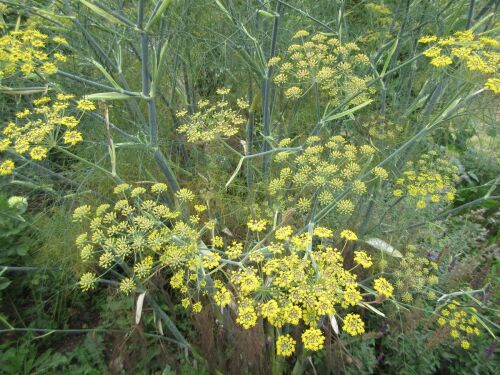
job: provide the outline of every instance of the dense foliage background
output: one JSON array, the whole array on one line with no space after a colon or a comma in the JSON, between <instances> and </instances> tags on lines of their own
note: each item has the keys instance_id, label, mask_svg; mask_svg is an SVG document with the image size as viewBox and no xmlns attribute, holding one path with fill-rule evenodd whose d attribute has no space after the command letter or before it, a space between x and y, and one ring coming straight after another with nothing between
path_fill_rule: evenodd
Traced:
<instances>
[{"instance_id":1,"label":"dense foliage background","mask_svg":"<svg viewBox=\"0 0 500 375\"><path fill-rule=\"evenodd\" d=\"M498 120L500 49L497 1L461 0L346 1L340 0L93 0L0 0L0 373L11 374L209 374L495 374L499 372L498 257L499 253L500 147Z\"/></svg>"}]
</instances>

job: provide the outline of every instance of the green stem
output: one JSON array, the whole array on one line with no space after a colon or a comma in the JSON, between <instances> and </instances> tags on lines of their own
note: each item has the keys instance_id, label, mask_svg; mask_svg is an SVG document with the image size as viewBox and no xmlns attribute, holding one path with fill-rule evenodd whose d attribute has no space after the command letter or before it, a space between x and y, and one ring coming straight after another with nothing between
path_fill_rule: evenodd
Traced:
<instances>
[{"instance_id":1,"label":"green stem","mask_svg":"<svg viewBox=\"0 0 500 375\"><path fill-rule=\"evenodd\" d=\"M149 128L149 132L152 146L154 150L154 157L160 169L165 176L170 189L172 193L176 193L180 188L177 179L172 170L167 159L160 149L158 139L158 128L156 104L155 99L156 93L150 93L149 59L149 37L147 33L143 32L141 35L141 54L142 90L143 97L148 98L147 103ZM142 25L144 16L144 1L140 0L138 4L138 18L137 25L138 29L142 29Z\"/></svg>"},{"instance_id":2,"label":"green stem","mask_svg":"<svg viewBox=\"0 0 500 375\"><path fill-rule=\"evenodd\" d=\"M262 124L263 122L263 133L265 139L271 136L271 108L272 104L270 100L270 96L271 80L273 68L268 66L266 69L266 75L264 80L262 92L263 96L263 103L262 107L263 117ZM268 58L269 59L275 56L276 46L280 15L283 6L282 2L278 2L276 9L276 14L274 18L271 41L270 52ZM263 160L263 165L264 179L266 176L270 166L270 158L266 155ZM262 147L262 151L269 151L269 144L264 140Z\"/></svg>"}]
</instances>

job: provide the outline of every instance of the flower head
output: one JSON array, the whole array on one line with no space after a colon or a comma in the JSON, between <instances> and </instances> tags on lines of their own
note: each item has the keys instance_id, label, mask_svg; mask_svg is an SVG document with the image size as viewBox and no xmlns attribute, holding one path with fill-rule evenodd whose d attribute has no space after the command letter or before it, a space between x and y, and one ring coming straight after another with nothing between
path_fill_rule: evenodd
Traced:
<instances>
[{"instance_id":1,"label":"flower head","mask_svg":"<svg viewBox=\"0 0 500 375\"><path fill-rule=\"evenodd\" d=\"M82 99L77 102L77 108L83 111L91 111L96 109L96 108L93 102L89 100L83 99Z\"/></svg>"},{"instance_id":2,"label":"flower head","mask_svg":"<svg viewBox=\"0 0 500 375\"><path fill-rule=\"evenodd\" d=\"M372 263L372 259L366 252L362 251L355 251L354 254L354 261L359 264L364 268L368 268L372 266L373 262Z\"/></svg>"},{"instance_id":3,"label":"flower head","mask_svg":"<svg viewBox=\"0 0 500 375\"><path fill-rule=\"evenodd\" d=\"M284 335L279 336L276 342L276 349L277 355L282 356L290 356L294 353L295 349L296 341L288 334Z\"/></svg>"},{"instance_id":4,"label":"flower head","mask_svg":"<svg viewBox=\"0 0 500 375\"><path fill-rule=\"evenodd\" d=\"M345 229L341 231L340 236L342 238L349 241L356 241L358 238L356 234L352 231L347 229Z\"/></svg>"},{"instance_id":5,"label":"flower head","mask_svg":"<svg viewBox=\"0 0 500 375\"><path fill-rule=\"evenodd\" d=\"M267 222L265 219L258 219L260 220L254 219L252 219L247 222L247 224L248 228L252 231L257 232L261 232L266 228Z\"/></svg>"},{"instance_id":6,"label":"flower head","mask_svg":"<svg viewBox=\"0 0 500 375\"><path fill-rule=\"evenodd\" d=\"M378 294L387 298L389 298L393 296L394 287L385 279L385 278L382 277L378 278L374 281L374 288L378 293Z\"/></svg>"},{"instance_id":7,"label":"flower head","mask_svg":"<svg viewBox=\"0 0 500 375\"><path fill-rule=\"evenodd\" d=\"M314 328L310 328L303 332L301 337L304 345L304 348L308 350L317 351L323 348L325 339L320 329Z\"/></svg>"},{"instance_id":8,"label":"flower head","mask_svg":"<svg viewBox=\"0 0 500 375\"><path fill-rule=\"evenodd\" d=\"M359 314L351 314L351 313L346 315L343 321L343 330L350 335L353 336L364 333L365 331L364 327L364 323L361 318Z\"/></svg>"},{"instance_id":9,"label":"flower head","mask_svg":"<svg viewBox=\"0 0 500 375\"><path fill-rule=\"evenodd\" d=\"M88 291L94 288L95 286L95 282L97 278L95 274L90 272L87 272L82 275L79 282L79 285L83 292L84 291Z\"/></svg>"},{"instance_id":10,"label":"flower head","mask_svg":"<svg viewBox=\"0 0 500 375\"><path fill-rule=\"evenodd\" d=\"M131 294L135 289L136 287L134 280L131 278L124 278L120 283L120 284L119 288L121 292L127 295Z\"/></svg>"},{"instance_id":11,"label":"flower head","mask_svg":"<svg viewBox=\"0 0 500 375\"><path fill-rule=\"evenodd\" d=\"M9 159L8 159L0 163L0 176L3 176L11 174L14 171L15 165L13 161Z\"/></svg>"}]
</instances>

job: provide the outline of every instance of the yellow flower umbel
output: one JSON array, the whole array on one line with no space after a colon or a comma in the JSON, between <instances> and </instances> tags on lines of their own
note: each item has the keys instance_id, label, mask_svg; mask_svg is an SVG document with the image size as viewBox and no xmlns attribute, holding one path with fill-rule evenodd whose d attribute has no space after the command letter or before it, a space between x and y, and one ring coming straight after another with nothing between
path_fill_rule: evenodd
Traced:
<instances>
[{"instance_id":1,"label":"yellow flower umbel","mask_svg":"<svg viewBox=\"0 0 500 375\"><path fill-rule=\"evenodd\" d=\"M35 29L30 28L23 30L16 30L0 38L0 77L6 78L10 78L20 72L24 76L31 76L36 78L35 72L41 75L51 75L57 72L57 63L66 61L66 56L56 49L60 44L62 38L58 37L51 38L47 35Z\"/></svg>"},{"instance_id":2,"label":"yellow flower umbel","mask_svg":"<svg viewBox=\"0 0 500 375\"><path fill-rule=\"evenodd\" d=\"M267 222L266 220L262 219L256 220L258 219L252 219L247 222L247 225L250 231L257 232L261 232L266 228Z\"/></svg>"},{"instance_id":3,"label":"yellow flower umbel","mask_svg":"<svg viewBox=\"0 0 500 375\"><path fill-rule=\"evenodd\" d=\"M94 288L95 288L95 282L97 278L95 274L90 272L87 272L81 276L79 283L80 287L83 291L88 291Z\"/></svg>"},{"instance_id":4,"label":"yellow flower umbel","mask_svg":"<svg viewBox=\"0 0 500 375\"><path fill-rule=\"evenodd\" d=\"M499 94L500 92L500 78L489 78L486 82L485 87L486 89L491 91L496 94Z\"/></svg>"},{"instance_id":5,"label":"yellow flower umbel","mask_svg":"<svg viewBox=\"0 0 500 375\"><path fill-rule=\"evenodd\" d=\"M437 319L438 325L450 328L450 336L459 343L462 348L466 350L470 349L470 342L474 336L480 336L481 333L478 327L480 322L477 316L477 310L473 307L461 306L457 300L453 300L444 308L439 311L440 317Z\"/></svg>"},{"instance_id":6,"label":"yellow flower umbel","mask_svg":"<svg viewBox=\"0 0 500 375\"><path fill-rule=\"evenodd\" d=\"M127 295L131 294L135 289L136 287L134 280L131 278L124 278L120 283L120 284L119 288L121 292Z\"/></svg>"},{"instance_id":7,"label":"yellow flower umbel","mask_svg":"<svg viewBox=\"0 0 500 375\"><path fill-rule=\"evenodd\" d=\"M124 265L122 269L127 275L120 283L120 290L127 295L136 290L136 282L140 281L147 288L153 274L161 272L174 275L170 278L170 285L181 293L183 298L192 301L193 291L199 291L200 285L204 280L199 280L197 274L219 265L220 255L216 253L208 254L199 251L200 236L204 223L195 224L179 219L180 212L174 211L162 203L160 196L166 188L163 184L154 184L148 189L142 186L136 187L123 183L114 188L117 200L114 204L103 204L94 208L89 205L82 205L73 211L73 220L86 226L86 230L77 237L75 243L87 266L105 273L110 267L119 268ZM222 305L228 305L231 296L228 292L219 299ZM190 210L190 206L186 204L185 209Z\"/></svg>"},{"instance_id":8,"label":"yellow flower umbel","mask_svg":"<svg viewBox=\"0 0 500 375\"><path fill-rule=\"evenodd\" d=\"M354 241L358 240L358 238L356 234L352 231L347 229L343 229L339 236L347 241Z\"/></svg>"},{"instance_id":9,"label":"yellow flower umbel","mask_svg":"<svg viewBox=\"0 0 500 375\"><path fill-rule=\"evenodd\" d=\"M317 85L323 97L333 105L339 103L339 98L357 95L348 105L353 106L366 102L375 91L366 84L372 77L361 74L369 64L369 57L360 51L359 47L354 43L341 43L337 38L329 38L322 34L316 34L309 37L309 33L303 29L295 34L293 42L282 56L277 56L270 59L268 65L273 67L275 74L273 80L275 84L284 87L284 94L286 98L293 100L299 99L305 91L313 85Z\"/></svg>"},{"instance_id":10,"label":"yellow flower umbel","mask_svg":"<svg viewBox=\"0 0 500 375\"><path fill-rule=\"evenodd\" d=\"M82 99L77 102L77 108L83 111L92 111L96 109L96 108L93 102L89 100L83 99Z\"/></svg>"},{"instance_id":11,"label":"yellow flower umbel","mask_svg":"<svg viewBox=\"0 0 500 375\"><path fill-rule=\"evenodd\" d=\"M355 251L354 254L354 261L358 264L362 266L363 268L367 268L371 267L373 263L371 257L363 251Z\"/></svg>"},{"instance_id":12,"label":"yellow flower umbel","mask_svg":"<svg viewBox=\"0 0 500 375\"><path fill-rule=\"evenodd\" d=\"M303 343L306 350L317 351L323 348L325 339L320 329L314 328L310 328L303 332L301 338Z\"/></svg>"},{"instance_id":13,"label":"yellow flower umbel","mask_svg":"<svg viewBox=\"0 0 500 375\"><path fill-rule=\"evenodd\" d=\"M220 138L228 138L237 134L245 122L244 117L237 111L229 108L229 103L223 98L211 104L208 100L202 100L198 102L198 111L191 115L187 115L187 113L178 113L178 116L185 122L178 128L178 132L186 135L188 142L195 143L207 143L212 142ZM222 95L229 93L228 89L219 89L218 92Z\"/></svg>"},{"instance_id":14,"label":"yellow flower umbel","mask_svg":"<svg viewBox=\"0 0 500 375\"><path fill-rule=\"evenodd\" d=\"M278 356L290 356L294 353L295 349L296 342L290 335L286 334L287 335L282 335L277 339L276 344L276 352Z\"/></svg>"},{"instance_id":15,"label":"yellow flower umbel","mask_svg":"<svg viewBox=\"0 0 500 375\"><path fill-rule=\"evenodd\" d=\"M348 314L344 317L343 324L343 330L350 335L353 336L361 334L365 332L364 325L364 323L361 318L359 314Z\"/></svg>"},{"instance_id":16,"label":"yellow flower umbel","mask_svg":"<svg viewBox=\"0 0 500 375\"><path fill-rule=\"evenodd\" d=\"M15 164L12 160L8 159L0 163L0 176L5 176L10 174L14 171L15 165Z\"/></svg>"},{"instance_id":17,"label":"yellow flower umbel","mask_svg":"<svg viewBox=\"0 0 500 375\"><path fill-rule=\"evenodd\" d=\"M457 178L458 168L451 165L449 161L443 158L438 158L438 154L434 150L422 155L418 161L414 162L407 162L402 177L395 180L394 185L393 196L396 197L408 196L409 200L413 202L418 209L424 209L429 206L437 205L453 202L456 190L455 185L455 179Z\"/></svg>"},{"instance_id":18,"label":"yellow flower umbel","mask_svg":"<svg viewBox=\"0 0 500 375\"><path fill-rule=\"evenodd\" d=\"M253 306L249 304L249 305L243 304L245 303L240 303L240 305L238 311L238 316L236 320L243 328L248 329L256 325L257 319L257 315L255 310Z\"/></svg>"},{"instance_id":19,"label":"yellow flower umbel","mask_svg":"<svg viewBox=\"0 0 500 375\"><path fill-rule=\"evenodd\" d=\"M329 238L333 236L333 231L327 228L323 227L315 227L313 231L313 235L318 237L321 238Z\"/></svg>"},{"instance_id":20,"label":"yellow flower umbel","mask_svg":"<svg viewBox=\"0 0 500 375\"><path fill-rule=\"evenodd\" d=\"M499 42L495 39L474 34L472 30L454 32L453 36L439 38L435 36L426 36L419 39L419 43L424 44L434 44L422 53L423 55L431 59L430 64L438 68L442 68L454 64L464 66L468 71L472 73L476 72L480 79L484 81L486 78L485 88L495 93L499 92L497 82L495 87L495 81L499 79L495 76L490 76L497 74L500 58L498 51Z\"/></svg>"},{"instance_id":21,"label":"yellow flower umbel","mask_svg":"<svg viewBox=\"0 0 500 375\"><path fill-rule=\"evenodd\" d=\"M75 129L81 121L73 115L72 108L70 102L73 96L60 93L54 97L48 96L43 96L32 101L33 109L25 109L16 113L16 117L14 121L8 122L2 131L0 141L0 152L8 150L27 156L33 160L39 161L45 159L49 153L49 150L56 145L68 145L73 146L79 143L83 140L82 134ZM4 165L5 175L8 168Z\"/></svg>"},{"instance_id":22,"label":"yellow flower umbel","mask_svg":"<svg viewBox=\"0 0 500 375\"><path fill-rule=\"evenodd\" d=\"M432 291L428 288L436 285L440 281L437 275L438 265L424 257L418 256L415 251L417 247L409 245L407 250L394 273L395 280L394 285L399 299L406 303L411 303L416 295L420 295L429 300L433 295Z\"/></svg>"},{"instance_id":23,"label":"yellow flower umbel","mask_svg":"<svg viewBox=\"0 0 500 375\"><path fill-rule=\"evenodd\" d=\"M394 287L393 287L385 278L381 277L374 280L374 288L378 293L380 295L386 298L389 298L393 296Z\"/></svg>"},{"instance_id":24,"label":"yellow flower umbel","mask_svg":"<svg viewBox=\"0 0 500 375\"><path fill-rule=\"evenodd\" d=\"M293 230L291 226L286 226L284 227L278 228L275 233L275 238L278 240L282 241L290 239L291 235L293 234Z\"/></svg>"},{"instance_id":25,"label":"yellow flower umbel","mask_svg":"<svg viewBox=\"0 0 500 375\"><path fill-rule=\"evenodd\" d=\"M342 136L332 136L326 139L319 136L311 136L302 141L296 152L285 152L277 154L274 158L280 169L276 176L269 181L267 188L270 195L282 206L286 206L295 199L297 209L302 213L308 213L311 208L311 197L316 196L315 203L320 209L332 205L338 214L345 216L351 215L355 209L354 199L358 200L367 190L366 183L361 178L362 174L362 166L369 165L373 162L373 154L375 150L369 145L358 146L351 144ZM352 192L343 199L335 200L336 195L352 187ZM280 142L280 147L291 147L291 139L285 139Z\"/></svg>"}]
</instances>

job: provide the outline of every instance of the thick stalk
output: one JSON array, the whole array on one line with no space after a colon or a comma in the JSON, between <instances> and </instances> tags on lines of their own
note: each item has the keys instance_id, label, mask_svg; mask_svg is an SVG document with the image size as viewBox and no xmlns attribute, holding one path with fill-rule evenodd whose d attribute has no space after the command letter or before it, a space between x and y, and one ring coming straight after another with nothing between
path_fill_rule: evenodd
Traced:
<instances>
[{"instance_id":1,"label":"thick stalk","mask_svg":"<svg viewBox=\"0 0 500 375\"><path fill-rule=\"evenodd\" d=\"M163 154L159 147L158 140L158 128L156 106L155 97L155 93L150 93L149 64L149 38L147 32L142 32L141 37L142 89L142 93L145 98L147 98L148 118L150 139L151 145L154 151L154 158L163 173L172 192L174 193L179 190L179 185L166 157ZM142 29L143 18L144 14L144 1L142 0L138 2L138 28Z\"/></svg>"},{"instance_id":2,"label":"thick stalk","mask_svg":"<svg viewBox=\"0 0 500 375\"><path fill-rule=\"evenodd\" d=\"M473 18L475 2L475 0L470 0L469 5L468 17L467 20L466 29L468 29L471 27Z\"/></svg>"},{"instance_id":3,"label":"thick stalk","mask_svg":"<svg viewBox=\"0 0 500 375\"><path fill-rule=\"evenodd\" d=\"M273 68L271 67L267 67L265 78L263 84L262 92L263 102L262 108L263 124L263 134L265 138L269 137L271 134L271 105L270 96L271 80ZM279 28L279 20L282 7L282 3L278 2L276 9L276 13L273 24L270 51L268 58L268 60L275 56L276 45ZM264 178L266 178L270 165L270 156L265 156L263 160L263 166ZM262 150L264 153L270 149L267 139L263 139Z\"/></svg>"},{"instance_id":4,"label":"thick stalk","mask_svg":"<svg viewBox=\"0 0 500 375\"><path fill-rule=\"evenodd\" d=\"M246 132L246 137L247 155L251 155L253 152L253 144L254 122L254 111L252 107L249 111L249 115ZM251 163L249 162L247 165L247 188L251 191L253 184L253 175Z\"/></svg>"}]
</instances>

